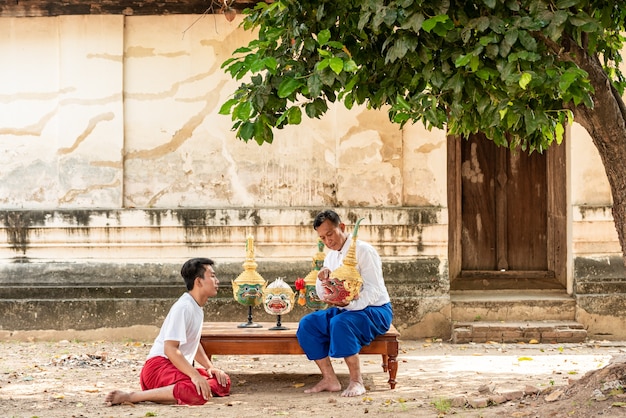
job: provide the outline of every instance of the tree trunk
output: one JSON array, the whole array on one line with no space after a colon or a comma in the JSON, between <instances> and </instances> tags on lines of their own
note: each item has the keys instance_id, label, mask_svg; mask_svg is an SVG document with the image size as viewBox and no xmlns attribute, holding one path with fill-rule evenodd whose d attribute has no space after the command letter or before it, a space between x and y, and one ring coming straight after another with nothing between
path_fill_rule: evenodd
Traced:
<instances>
[{"instance_id":1,"label":"tree trunk","mask_svg":"<svg viewBox=\"0 0 626 418\"><path fill-rule=\"evenodd\" d=\"M583 69L588 72L590 80L595 90L594 99L594 109L589 109L583 106L579 106L573 109L575 120L587 130L599 152L607 175L612 194L613 202L612 212L622 252L624 262L626 266L626 109L622 98L612 85L596 56L589 55L580 48L574 55L569 57Z\"/></svg>"}]
</instances>

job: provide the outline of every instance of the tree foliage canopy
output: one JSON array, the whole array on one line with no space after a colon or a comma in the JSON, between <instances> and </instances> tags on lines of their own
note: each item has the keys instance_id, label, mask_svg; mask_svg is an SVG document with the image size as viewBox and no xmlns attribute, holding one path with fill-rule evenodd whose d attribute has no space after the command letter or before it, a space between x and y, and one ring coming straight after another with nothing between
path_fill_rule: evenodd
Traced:
<instances>
[{"instance_id":1,"label":"tree foliage canopy","mask_svg":"<svg viewBox=\"0 0 626 418\"><path fill-rule=\"evenodd\" d=\"M588 74L579 64L581 59L595 59L620 95L626 83L620 68L626 8L624 1L542 0L415 1L411 0L277 0L272 3L258 3L255 8L247 11L242 26L247 30L256 30L259 35L246 46L238 49L222 66L234 79L245 80L219 111L232 116L237 137L245 141L253 139L260 144L273 141L273 129L300 123L303 111L310 118L318 118L326 112L329 102L342 101L349 109L355 104L388 109L390 120L403 125L408 122L421 122L430 128L446 128L450 134L467 135L481 131L499 145L541 152L554 141L561 142L565 125L573 119L572 109L577 106L594 107L593 87Z\"/></svg>"}]
</instances>

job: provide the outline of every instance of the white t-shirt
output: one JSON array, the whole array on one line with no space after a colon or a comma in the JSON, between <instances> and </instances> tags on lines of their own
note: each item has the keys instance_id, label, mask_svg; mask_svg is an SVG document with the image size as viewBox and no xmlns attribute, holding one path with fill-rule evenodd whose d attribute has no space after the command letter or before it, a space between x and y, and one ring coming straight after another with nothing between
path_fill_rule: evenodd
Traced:
<instances>
[{"instance_id":1,"label":"white t-shirt","mask_svg":"<svg viewBox=\"0 0 626 418\"><path fill-rule=\"evenodd\" d=\"M164 342L168 340L178 341L180 344L178 348L191 365L196 354L200 340L204 318L204 310L197 303L189 293L184 293L172 306L163 323L159 333L147 357L148 359L157 356L167 357L164 352Z\"/></svg>"},{"instance_id":2,"label":"white t-shirt","mask_svg":"<svg viewBox=\"0 0 626 418\"><path fill-rule=\"evenodd\" d=\"M363 280L363 285L359 294L359 298L350 302L350 303L342 309L351 310L361 310L369 306L381 306L390 302L390 298L384 282L382 271L382 263L379 255L372 245L363 241L357 239L356 244L356 251L357 269ZM326 256L324 260L324 266L333 271L342 265L343 260L349 249L353 238L349 237L344 244L340 251L331 250ZM319 295L323 295L323 290L319 278L316 282L316 289Z\"/></svg>"}]
</instances>

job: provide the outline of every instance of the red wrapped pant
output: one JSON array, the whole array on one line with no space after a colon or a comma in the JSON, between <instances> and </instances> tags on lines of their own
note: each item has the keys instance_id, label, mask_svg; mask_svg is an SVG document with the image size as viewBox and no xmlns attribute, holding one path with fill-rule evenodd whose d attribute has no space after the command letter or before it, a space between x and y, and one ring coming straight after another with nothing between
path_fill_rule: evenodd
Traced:
<instances>
[{"instance_id":1,"label":"red wrapped pant","mask_svg":"<svg viewBox=\"0 0 626 418\"><path fill-rule=\"evenodd\" d=\"M183 373L172 364L168 358L157 356L147 360L140 374L140 383L143 391L167 386L174 385L173 394L178 404L191 405L202 405L207 402L201 395L197 393L196 387L189 377ZM214 376L210 377L205 369L197 368L198 372L207 379L213 396L221 397L230 395L230 378L226 386L221 386Z\"/></svg>"}]
</instances>

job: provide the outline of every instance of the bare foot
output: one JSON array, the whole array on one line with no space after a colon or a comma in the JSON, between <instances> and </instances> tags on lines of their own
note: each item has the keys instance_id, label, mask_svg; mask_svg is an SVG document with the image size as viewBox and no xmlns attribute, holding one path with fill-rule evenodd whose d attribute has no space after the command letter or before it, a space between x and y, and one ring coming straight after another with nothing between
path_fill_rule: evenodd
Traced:
<instances>
[{"instance_id":1,"label":"bare foot","mask_svg":"<svg viewBox=\"0 0 626 418\"><path fill-rule=\"evenodd\" d=\"M105 403L109 406L117 405L124 403L130 403L130 393L115 390L107 394L105 398Z\"/></svg>"},{"instance_id":2,"label":"bare foot","mask_svg":"<svg viewBox=\"0 0 626 418\"><path fill-rule=\"evenodd\" d=\"M318 393L323 391L336 392L341 390L341 386L340 382L336 379L326 379L324 378L313 387L304 391L304 393Z\"/></svg>"},{"instance_id":3,"label":"bare foot","mask_svg":"<svg viewBox=\"0 0 626 418\"><path fill-rule=\"evenodd\" d=\"M362 382L352 381L351 380L347 388L342 392L341 396L344 397L352 397L362 395L367 392Z\"/></svg>"}]
</instances>

